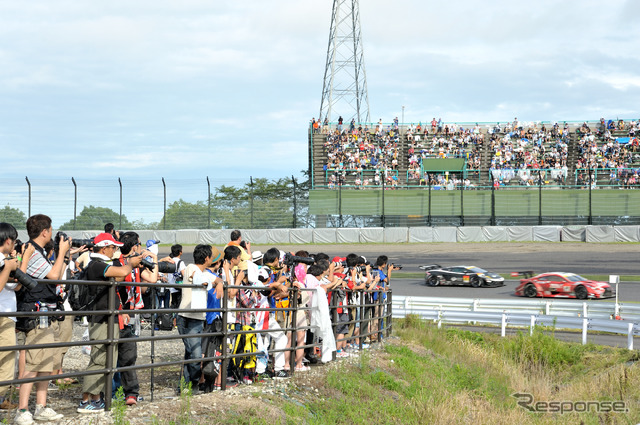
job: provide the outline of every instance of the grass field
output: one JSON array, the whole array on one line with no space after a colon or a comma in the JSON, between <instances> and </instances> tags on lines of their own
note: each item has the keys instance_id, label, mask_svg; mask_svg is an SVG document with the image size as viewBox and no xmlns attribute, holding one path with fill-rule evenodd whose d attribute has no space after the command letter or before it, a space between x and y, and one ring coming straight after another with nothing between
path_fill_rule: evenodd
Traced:
<instances>
[{"instance_id":1,"label":"grass field","mask_svg":"<svg viewBox=\"0 0 640 425\"><path fill-rule=\"evenodd\" d=\"M338 369L327 374L320 399L304 404L289 403L283 407L288 416L287 423L340 424L362 423L443 424L473 423L484 424L577 424L637 423L640 417L637 400L640 396L640 371L634 362L639 358L636 352L614 348L564 343L540 332L507 338L455 329L438 329L414 318L399 321L395 332L401 339L386 345L381 356L363 356L357 365ZM513 397L515 393L530 394L536 402L566 401L564 413L534 413L517 404L524 399ZM612 406L614 401L624 403L625 413L597 412L596 405ZM593 401L591 410L583 413L567 412L575 406L569 402ZM576 402L575 409L582 409L582 404Z\"/></svg>"}]
</instances>

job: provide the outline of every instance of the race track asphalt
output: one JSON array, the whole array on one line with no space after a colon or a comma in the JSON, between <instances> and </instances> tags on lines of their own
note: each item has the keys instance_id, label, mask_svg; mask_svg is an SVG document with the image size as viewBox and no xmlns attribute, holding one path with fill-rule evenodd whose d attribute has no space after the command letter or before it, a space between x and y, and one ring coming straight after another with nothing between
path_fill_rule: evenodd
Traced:
<instances>
[{"instance_id":1,"label":"race track asphalt","mask_svg":"<svg viewBox=\"0 0 640 425\"><path fill-rule=\"evenodd\" d=\"M622 282L619 286L619 298L621 302L640 302L640 280L639 245L634 243L606 243L534 242L530 243L508 242L497 243L443 243L387 244L334 244L312 245L277 245L280 250L295 252L302 249L311 253L324 252L332 256L344 256L352 252L365 256L372 263L378 255L384 254L390 257L388 261L403 264L403 272L421 273L419 265L438 264L442 266L463 265L473 265L502 274L506 274L516 271L531 270L537 273L556 271L595 275L639 275L638 282ZM396 278L392 277L392 285L395 293L401 295L447 297L514 299L514 291L518 283L518 280L507 280L505 287L491 288L449 287L426 287L423 278ZM192 247L186 246L184 250L183 258L187 263L192 261ZM259 249L263 252L272 246L252 246L253 250ZM161 254L168 254L169 248L161 247Z\"/></svg>"}]
</instances>

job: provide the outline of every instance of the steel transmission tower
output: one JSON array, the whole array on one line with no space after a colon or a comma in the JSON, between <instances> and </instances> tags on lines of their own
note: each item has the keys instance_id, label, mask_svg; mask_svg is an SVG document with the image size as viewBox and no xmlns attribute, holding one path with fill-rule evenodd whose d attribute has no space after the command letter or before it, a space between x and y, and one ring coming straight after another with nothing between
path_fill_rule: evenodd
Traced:
<instances>
[{"instance_id":1,"label":"steel transmission tower","mask_svg":"<svg viewBox=\"0 0 640 425\"><path fill-rule=\"evenodd\" d=\"M330 121L336 121L340 114L347 124L353 117L359 123L366 123L370 122L369 106L360 23L360 17L358 0L334 0L326 63L320 112L320 117L326 118Z\"/></svg>"}]
</instances>

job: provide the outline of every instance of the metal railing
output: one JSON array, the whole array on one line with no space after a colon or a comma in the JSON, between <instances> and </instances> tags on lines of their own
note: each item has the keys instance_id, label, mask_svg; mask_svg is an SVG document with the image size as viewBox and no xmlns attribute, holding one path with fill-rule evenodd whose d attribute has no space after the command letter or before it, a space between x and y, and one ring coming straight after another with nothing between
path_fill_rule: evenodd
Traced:
<instances>
[{"instance_id":1,"label":"metal railing","mask_svg":"<svg viewBox=\"0 0 640 425\"><path fill-rule=\"evenodd\" d=\"M531 333L536 325L549 326L560 329L576 329L582 331L582 343L586 344L588 330L627 335L627 349L633 349L633 337L640 334L640 306L625 303L593 302L573 302L554 300L512 300L395 296L393 302L393 318L400 318L410 314L417 315L424 319L437 322L439 327L444 323L477 323L501 326L501 335L505 337L507 326L518 327L529 327Z\"/></svg>"},{"instance_id":2,"label":"metal railing","mask_svg":"<svg viewBox=\"0 0 640 425\"><path fill-rule=\"evenodd\" d=\"M274 349L267 350L270 356L277 352L291 352L290 361L290 372L295 373L295 350L318 347L319 343L297 345L297 331L315 329L311 326L297 327L297 314L304 314L313 308L298 306L298 294L302 291L314 291L310 289L293 287L289 292L290 306L286 308L227 308L228 293L229 289L252 289L252 286L240 286L224 285L223 295L220 309L186 309L156 308L156 291L160 288L203 288L199 285L158 283L154 284L145 283L139 285L151 289L152 308L140 310L119 310L116 301L116 292L119 287L132 285L130 282L60 280L39 280L38 284L53 284L107 286L108 308L104 310L72 311L38 311L0 312L0 317L30 317L107 316L107 339L84 341L73 341L42 344L0 346L0 352L26 350L33 348L41 349L84 346L106 345L106 367L99 370L69 372L55 375L55 379L76 378L92 375L104 375L106 379L105 384L105 395L112 394L113 386L113 377L114 373L146 369L151 369L150 386L151 402L154 398L154 369L172 366L179 366L183 369L186 364L216 361L220 361L221 389L225 391L227 369L231 360L240 357L257 356L262 352L232 354L226 341L242 334L266 334L276 332L291 333L291 346L282 350ZM384 336L389 336L392 329L391 323L392 311L390 290L352 291L345 288L345 292L361 292L361 303L356 306L348 306L352 309L360 308L360 317L347 322L351 326L359 325L360 329L368 329L370 324L376 322L376 327L357 336L348 335L340 340L359 338L359 348L363 349L363 338L375 336L380 340ZM196 335L159 335L155 333L155 314L172 313L200 313L213 312L222 314L222 332L203 332ZM220 356L206 356L196 359L185 359L156 362L155 342L160 341L221 336ZM291 320L285 320L288 325L280 329L244 331L231 330L227 321L227 313L250 312L281 312L291 316ZM116 344L127 342L151 342L150 362L123 367L113 367ZM114 327L118 322L117 317L123 314L151 314L151 335L122 338L115 334ZM0 386L17 385L32 382L47 381L53 378L48 376L0 381ZM335 292L329 305L330 317L334 318L337 307ZM378 293L377 302L373 303L365 302L365 293ZM111 397L105 396L106 409L111 407ZM374 309L369 317L364 314L366 308ZM338 323L334 320L333 324L334 336ZM333 360L337 359L334 351Z\"/></svg>"}]
</instances>

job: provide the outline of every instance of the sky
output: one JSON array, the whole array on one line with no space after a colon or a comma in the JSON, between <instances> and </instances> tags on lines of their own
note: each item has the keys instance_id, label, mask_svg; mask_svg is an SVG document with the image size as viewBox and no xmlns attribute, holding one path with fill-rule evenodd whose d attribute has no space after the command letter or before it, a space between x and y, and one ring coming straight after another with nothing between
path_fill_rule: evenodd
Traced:
<instances>
[{"instance_id":1,"label":"sky","mask_svg":"<svg viewBox=\"0 0 640 425\"><path fill-rule=\"evenodd\" d=\"M307 166L308 121L319 112L333 2L326 0L161 1L155 0L88 2L73 0L22 1L0 0L0 143L4 158L0 179L25 175L35 179L150 179L210 179L214 182L246 182L250 177L280 178L300 174ZM449 122L506 121L517 117L522 121L587 120L640 117L640 1L541 0L534 3L507 1L368 0L360 2L361 25L371 119L389 122L404 112L404 122L425 122L437 117Z\"/></svg>"}]
</instances>

